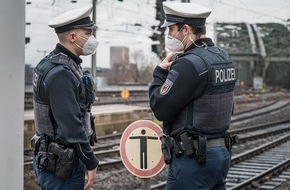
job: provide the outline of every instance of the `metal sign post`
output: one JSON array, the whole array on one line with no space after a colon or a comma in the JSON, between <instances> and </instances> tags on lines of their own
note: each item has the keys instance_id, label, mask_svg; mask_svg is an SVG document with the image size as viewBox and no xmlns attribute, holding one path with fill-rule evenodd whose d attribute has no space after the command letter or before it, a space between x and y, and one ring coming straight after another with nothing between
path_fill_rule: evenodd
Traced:
<instances>
[{"instance_id":1,"label":"metal sign post","mask_svg":"<svg viewBox=\"0 0 290 190\"><path fill-rule=\"evenodd\" d=\"M151 190L151 178L141 178L141 189L144 190Z\"/></svg>"}]
</instances>

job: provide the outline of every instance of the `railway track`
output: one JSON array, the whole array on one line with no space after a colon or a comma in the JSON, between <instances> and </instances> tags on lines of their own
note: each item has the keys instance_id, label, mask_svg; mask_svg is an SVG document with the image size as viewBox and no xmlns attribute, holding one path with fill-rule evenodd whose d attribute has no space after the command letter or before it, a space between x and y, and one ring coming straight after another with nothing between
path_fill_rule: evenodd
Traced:
<instances>
[{"instance_id":1,"label":"railway track","mask_svg":"<svg viewBox=\"0 0 290 190\"><path fill-rule=\"evenodd\" d=\"M227 181L227 189L276 189L285 184L289 183L290 177L290 165L289 161L290 157L290 136L288 135L290 130L290 118L286 118L281 120L250 126L229 130L230 133L239 135L239 144L235 145L232 150L232 164ZM151 186L151 189L165 189L166 181L162 181ZM266 166L263 169L259 168L259 164ZM243 164L249 162L249 165ZM256 162L258 166L254 166ZM282 143L287 142L286 145ZM271 147L273 150L269 151ZM241 165L237 164L241 162Z\"/></svg>"},{"instance_id":2,"label":"railway track","mask_svg":"<svg viewBox=\"0 0 290 190\"><path fill-rule=\"evenodd\" d=\"M93 148L95 154L99 159L103 159L108 160L101 163L105 166L111 165L117 164L120 162L119 153L119 143L122 133L113 134L99 137L98 142ZM277 121L273 123L270 123L253 126L241 128L239 129L229 130L230 133L241 134L243 135L239 135L241 142L248 140L250 140L268 136L275 134L284 132L290 130L289 127L282 125L279 128L275 127L268 129L267 133L264 131L266 127L270 128L271 125L280 124L287 122L289 120L283 120L281 121ZM25 166L32 165L32 160L31 156L32 154L30 148L24 152L26 158L24 164ZM251 111L259 114L264 111L260 110L266 109L267 112L272 109L277 109L277 105L270 107L275 104L271 104L266 107L259 108ZM284 107L285 102L284 104L279 103L278 105ZM247 134L253 132L251 131L256 131L255 134ZM248 118L248 113L245 118L249 119ZM251 114L255 116L255 113ZM112 161L112 156L114 158ZM102 167L102 165L99 166Z\"/></svg>"},{"instance_id":3,"label":"railway track","mask_svg":"<svg viewBox=\"0 0 290 190\"><path fill-rule=\"evenodd\" d=\"M242 143L248 141L254 140L258 138L263 138L277 134L285 133L290 131L290 119L283 119L277 121L264 123L246 127L237 129L229 130L229 133L234 134L238 134L239 136L239 143Z\"/></svg>"},{"instance_id":4,"label":"railway track","mask_svg":"<svg viewBox=\"0 0 290 190\"><path fill-rule=\"evenodd\" d=\"M279 120L274 122L270 122L262 124L251 126L241 128L237 129L229 130L230 133L235 134L239 134L240 144L241 144L248 141L252 141L258 139L270 137L274 135L278 135L290 131L290 119L282 119L284 120ZM252 110L253 114L251 115L256 116L255 112L256 114L257 112L259 116L261 112L264 112L260 110L266 109L267 114L268 113L271 112L271 109L275 110L284 108L285 107L284 102L280 104L278 100L276 105L276 102L272 103L267 106L263 106ZM110 154L118 155L119 157L119 140L122 134L120 133L119 133L114 135L114 137L116 141L113 141L117 144L114 144L115 150L105 150L103 156L105 158L110 156L105 154L107 152ZM97 147L95 148L94 146L94 150L95 150L99 149ZM98 155L96 151L96 156L99 156L100 154Z\"/></svg>"},{"instance_id":5,"label":"railway track","mask_svg":"<svg viewBox=\"0 0 290 190\"><path fill-rule=\"evenodd\" d=\"M230 130L229 132L235 134L239 134L240 144L256 139L265 138L269 136L273 136L273 134L279 134L284 133L290 131L290 119L282 120L259 125L246 127L241 129ZM102 160L100 163L99 170L108 167L116 167L114 166L122 164L119 153L119 140L122 134L120 133L114 134L100 137L98 140L100 144L93 147L94 153L98 159ZM32 167L32 159L30 158L25 161L24 165L28 167Z\"/></svg>"},{"instance_id":6,"label":"railway track","mask_svg":"<svg viewBox=\"0 0 290 190\"><path fill-rule=\"evenodd\" d=\"M94 105L98 105L119 104L124 104L124 103L128 104L139 105L139 104L149 106L148 90L131 90L130 92L130 96L128 100L123 100L120 95L122 91L113 91L107 90L109 91L97 91L96 96L98 97L94 103ZM288 96L279 91L275 91L271 92L271 90L265 91L248 91L248 89L244 89L243 91L237 92L235 94L236 97L245 96L255 96L250 99L238 98L237 98L236 102L240 104L241 103L250 103L248 102L255 103L260 101L271 100L275 100L277 96L281 97L282 96ZM33 109L33 96L32 92L25 92L25 108L26 110ZM266 98L262 97L266 95Z\"/></svg>"},{"instance_id":7,"label":"railway track","mask_svg":"<svg viewBox=\"0 0 290 190\"><path fill-rule=\"evenodd\" d=\"M103 169L101 168L111 166L117 165L121 163L121 160L119 154L119 141L121 137L122 133L117 133L115 134L107 135L99 137L98 139L98 143L96 143L96 145L92 147L94 152L94 153L98 159L102 159L105 161L101 161L98 169ZM25 151L25 156L27 157L24 162L25 169L26 168L32 168L33 163L31 158L32 154L31 150L29 149Z\"/></svg>"},{"instance_id":8,"label":"railway track","mask_svg":"<svg viewBox=\"0 0 290 190\"><path fill-rule=\"evenodd\" d=\"M282 100L276 101L267 105L259 107L258 108L247 111L243 111L235 113L232 117L231 120L231 124L234 124L238 122L243 121L243 122L248 119L270 113L281 109L289 105L290 104L289 100L285 99L286 100Z\"/></svg>"},{"instance_id":9,"label":"railway track","mask_svg":"<svg viewBox=\"0 0 290 190\"><path fill-rule=\"evenodd\" d=\"M269 103L261 105L261 106L255 108L249 109L234 113L234 115L232 118L232 123L243 120L253 117L272 112L276 110L281 109L286 106L290 103L286 101L270 101ZM93 147L94 151L97 151L106 150L119 145L118 142L120 140L122 133L118 133L114 134L106 135L98 137L98 143ZM31 149L25 149L24 151L24 155L28 156L32 156Z\"/></svg>"},{"instance_id":10,"label":"railway track","mask_svg":"<svg viewBox=\"0 0 290 190\"><path fill-rule=\"evenodd\" d=\"M239 189L252 188L262 188L263 184L261 183L266 179L269 181L271 177L276 175L290 166L290 133L264 145L248 151L232 158L232 164L228 174L227 181L227 189L235 190ZM277 183L273 188L273 189L279 186ZM290 175L286 178L289 179Z\"/></svg>"},{"instance_id":11,"label":"railway track","mask_svg":"<svg viewBox=\"0 0 290 190\"><path fill-rule=\"evenodd\" d=\"M124 172L124 167L120 158L119 153L119 141L122 134L118 133L101 137L98 138L98 143L93 147L95 155L101 160L99 165L98 171L106 173L100 177L97 181L99 182L107 179L115 173L120 173ZM262 143L268 142L267 138L271 137L276 138L282 134L289 131L289 120L285 119L280 121L272 122L265 124L256 125L245 127L239 127L239 129L231 129L230 132L231 133L239 134L240 138L240 144L245 144L248 142L255 142L255 138L258 142L262 138L267 139ZM255 109L248 110L243 112L238 112L233 116L240 119L237 123L252 119L255 117L264 115L284 108L290 105L288 101L281 100L279 101L271 101L266 104L260 106ZM164 189L165 181L154 185L152 185L152 189ZM32 164L31 160L24 163L25 169L26 170L32 169ZM244 145L244 152L247 152L248 148L247 149L248 145ZM239 151L235 151L235 155L239 155ZM272 132L276 131L277 128L276 137ZM111 172L111 174L106 174L107 170ZM256 143L252 143L256 147ZM288 127L286 126L283 127L283 125L288 125ZM242 149L241 147L236 149ZM252 117L249 117L250 114Z\"/></svg>"},{"instance_id":12,"label":"railway track","mask_svg":"<svg viewBox=\"0 0 290 190\"><path fill-rule=\"evenodd\" d=\"M251 126L246 127L239 129L230 130L230 133L235 133L240 135L240 142L238 146L248 146L246 143L251 142L252 144L251 148L255 150L258 145L259 144L263 145L260 150L261 154L265 149L269 147L272 142L269 143L269 137L273 137L273 139L279 139L284 133L289 133L290 127L290 119L286 119L273 122L268 122L268 123ZM277 185L272 189L274 189L278 186L287 181L287 176L283 178L287 173L286 171L279 177L273 178L275 177L269 178L273 175L280 171L285 169L284 165L277 162L278 163L275 164L279 166L273 166L273 168L277 168L277 170L273 170L273 173L269 174L266 177L269 181L267 185L268 186L273 183ZM233 157L233 162L242 158L240 156L245 154L249 152L254 152L251 154L247 154L250 159L252 156L255 161L254 155L259 153L253 151L243 150L245 153L241 154L238 156ZM164 189L166 183L165 181L154 185L152 185L151 189ZM279 159L276 159L277 154L279 158L281 156L276 153L274 159L280 161ZM266 140L259 143L257 143L261 138ZM280 146L276 148L279 150L284 148ZM260 176L265 178L265 175L266 174L261 174ZM282 181L279 183L275 181L275 180ZM265 142L267 142L267 146L265 146ZM263 187L266 185L261 185L259 186ZM283 139L278 142L283 142ZM258 164L260 161L258 159ZM239 147L235 148L240 149ZM257 179L257 177L254 178Z\"/></svg>"},{"instance_id":13,"label":"railway track","mask_svg":"<svg viewBox=\"0 0 290 190\"><path fill-rule=\"evenodd\" d=\"M290 134L282 136L276 140L241 154L237 155L231 158L232 162L226 181L226 189L231 190L254 189L267 189L274 189L280 186L290 178L290 172L287 170L290 166ZM159 183L152 186L151 187L152 190L157 190L165 188L166 181L164 181ZM287 171L283 173L284 169ZM263 183L267 181L267 184ZM271 178L273 179L271 182Z\"/></svg>"}]
</instances>

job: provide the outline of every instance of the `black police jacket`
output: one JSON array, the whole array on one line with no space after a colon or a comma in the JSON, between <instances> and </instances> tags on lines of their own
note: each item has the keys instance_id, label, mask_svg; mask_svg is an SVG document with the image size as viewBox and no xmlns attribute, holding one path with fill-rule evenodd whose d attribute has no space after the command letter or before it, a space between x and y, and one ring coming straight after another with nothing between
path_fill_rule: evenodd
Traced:
<instances>
[{"instance_id":1,"label":"black police jacket","mask_svg":"<svg viewBox=\"0 0 290 190\"><path fill-rule=\"evenodd\" d=\"M46 135L54 136L53 138L58 142L73 147L77 155L85 165L88 170L92 170L98 166L99 162L96 158L90 145L88 137L84 128L84 112L80 105L81 105L81 95L83 92L81 82L73 70L65 64L59 64L52 68L48 66L50 70L42 81L38 81L41 80L35 71L34 84L34 105L36 132L40 135L44 133L49 133ZM61 59L60 53L73 62L76 67L80 67L82 60L77 56L72 53L60 44L57 44L55 50L37 65L36 70L42 65L45 71L45 65L51 65L54 58L55 59ZM55 62L59 63L63 62L67 59L63 59ZM50 124L51 124L54 131L51 131ZM52 54L53 58L49 59Z\"/></svg>"},{"instance_id":2,"label":"black police jacket","mask_svg":"<svg viewBox=\"0 0 290 190\"><path fill-rule=\"evenodd\" d=\"M198 40L182 53L178 57L172 64L170 71L164 70L158 66L155 69L153 75L153 81L149 89L150 105L153 112L157 119L164 121L164 129L165 133L170 134L177 131L188 129L204 133L219 133L228 129L233 106L233 92L236 79L236 69L228 55L219 48L215 46L211 39L207 38L203 38Z\"/></svg>"}]
</instances>

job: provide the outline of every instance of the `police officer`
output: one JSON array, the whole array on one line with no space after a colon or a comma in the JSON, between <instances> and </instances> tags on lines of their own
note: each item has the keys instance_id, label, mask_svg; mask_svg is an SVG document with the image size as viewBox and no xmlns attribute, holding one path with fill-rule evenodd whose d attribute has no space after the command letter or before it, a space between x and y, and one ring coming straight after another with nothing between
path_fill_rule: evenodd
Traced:
<instances>
[{"instance_id":1,"label":"police officer","mask_svg":"<svg viewBox=\"0 0 290 190\"><path fill-rule=\"evenodd\" d=\"M34 103L35 125L36 134L32 140L32 146L34 150L34 170L41 188L47 190L74 190L91 189L99 162L95 156L90 145L90 140L93 132L90 123L90 108L94 100L93 81L91 75L82 72L81 66L82 60L79 55L89 55L95 53L98 43L92 33L97 27L90 18L92 10L92 6L86 6L66 12L51 20L48 24L50 27L54 28L59 40L55 48L49 55L42 59L35 69L33 84L34 90ZM85 183L85 177L87 169L87 183Z\"/></svg>"},{"instance_id":2,"label":"police officer","mask_svg":"<svg viewBox=\"0 0 290 190\"><path fill-rule=\"evenodd\" d=\"M172 190L225 189L226 178L230 165L231 160L229 150L233 142L233 138L229 136L226 132L230 125L230 121L233 109L233 93L236 80L236 68L228 54L218 47L214 45L213 41L205 36L206 32L205 23L207 18L212 11L208 8L190 3L163 2L163 9L166 15L166 19L162 27L168 27L168 33L166 46L171 52L155 69L153 75L153 81L149 89L150 103L151 108L158 120L163 121L164 136L161 139L165 162L170 165L168 172L166 190Z\"/></svg>"}]
</instances>

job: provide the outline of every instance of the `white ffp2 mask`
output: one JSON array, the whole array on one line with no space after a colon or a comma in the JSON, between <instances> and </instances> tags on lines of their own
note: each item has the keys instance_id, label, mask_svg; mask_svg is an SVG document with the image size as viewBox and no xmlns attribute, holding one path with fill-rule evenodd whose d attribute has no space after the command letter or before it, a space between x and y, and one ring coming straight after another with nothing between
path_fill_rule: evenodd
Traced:
<instances>
[{"instance_id":1,"label":"white ffp2 mask","mask_svg":"<svg viewBox=\"0 0 290 190\"><path fill-rule=\"evenodd\" d=\"M97 49L99 43L97 42L96 38L92 35L87 39L84 38L78 35L76 35L85 40L86 40L86 41L83 47L81 47L77 44L75 43L81 50L82 48L83 55L90 55L95 53Z\"/></svg>"},{"instance_id":2,"label":"white ffp2 mask","mask_svg":"<svg viewBox=\"0 0 290 190\"><path fill-rule=\"evenodd\" d=\"M170 51L175 52L183 51L184 50L184 46L182 42L174 37L168 35L167 37L167 41L166 46Z\"/></svg>"},{"instance_id":3,"label":"white ffp2 mask","mask_svg":"<svg viewBox=\"0 0 290 190\"><path fill-rule=\"evenodd\" d=\"M183 42L187 36L187 35L184 37L182 41L181 41L174 37L184 28L182 27L173 37L169 35L167 35L167 39L166 46L170 51L175 52L179 52L184 50L185 49L185 45L184 47Z\"/></svg>"}]
</instances>

